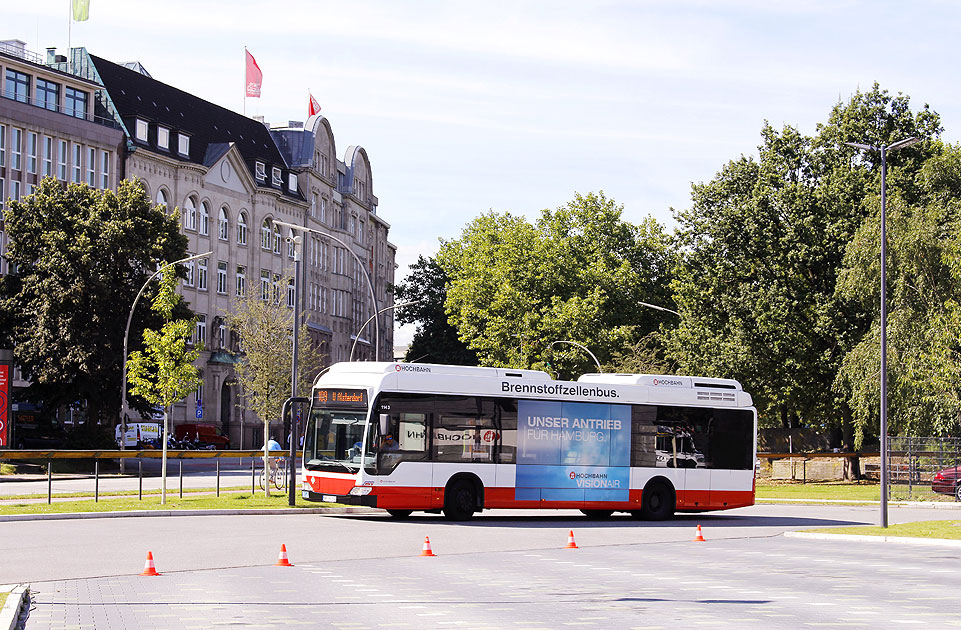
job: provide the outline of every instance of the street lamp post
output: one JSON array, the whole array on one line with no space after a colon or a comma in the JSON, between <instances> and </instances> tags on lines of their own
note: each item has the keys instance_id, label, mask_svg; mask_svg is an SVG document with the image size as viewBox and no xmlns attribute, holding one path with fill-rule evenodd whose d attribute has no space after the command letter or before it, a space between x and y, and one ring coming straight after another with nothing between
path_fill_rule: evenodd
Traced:
<instances>
[{"instance_id":1,"label":"street lamp post","mask_svg":"<svg viewBox=\"0 0 961 630\"><path fill-rule=\"evenodd\" d=\"M857 143L844 143L849 146L866 151L878 151L881 156L881 192L880 257L881 261L880 286L880 387L881 391L880 414L880 444L881 468L880 527L888 528L888 487L889 481L887 423L887 358L886 322L887 316L886 293L886 165L887 153L908 147L920 142L920 138L910 137L886 146L879 146Z\"/></svg>"},{"instance_id":2,"label":"street lamp post","mask_svg":"<svg viewBox=\"0 0 961 630\"><path fill-rule=\"evenodd\" d=\"M552 342L549 346L550 349L556 344L565 344L572 345L581 349L588 353L592 358L595 362L598 368L600 374L604 372L599 361L595 355L585 346L577 342L570 341L564 340L557 340Z\"/></svg>"},{"instance_id":3,"label":"street lamp post","mask_svg":"<svg viewBox=\"0 0 961 630\"><path fill-rule=\"evenodd\" d=\"M424 300L419 299L405 302L397 303L381 309L365 321L354 336L354 341L352 345L348 361L353 361L354 351L361 333L372 320L385 312L394 309L419 303Z\"/></svg>"},{"instance_id":4,"label":"street lamp post","mask_svg":"<svg viewBox=\"0 0 961 630\"><path fill-rule=\"evenodd\" d=\"M362 262L350 246L345 242L334 235L311 228L281 221L275 219L274 224L293 230L313 233L333 240L341 244L354 259L364 274L365 279L367 283L372 303L372 309L376 316L377 310L377 304L372 282L370 277ZM374 318L375 330L375 361L379 360L379 323L376 317Z\"/></svg>"},{"instance_id":5,"label":"street lamp post","mask_svg":"<svg viewBox=\"0 0 961 630\"><path fill-rule=\"evenodd\" d=\"M127 373L128 338L133 314L136 306L143 292L152 281L167 268L193 260L206 257L213 253L209 250L208 252L184 258L161 266L146 281L138 292L128 314L124 337L123 360L122 369L121 408L120 412L121 416L121 432L120 449L125 451L126 421L126 395ZM164 445L166 442L166 435L163 435ZM121 458L121 466L125 460Z\"/></svg>"},{"instance_id":6,"label":"street lamp post","mask_svg":"<svg viewBox=\"0 0 961 630\"><path fill-rule=\"evenodd\" d=\"M680 313L674 310L670 309L660 306L644 302L637 302L638 305L657 310L666 312L671 313L680 317Z\"/></svg>"},{"instance_id":7,"label":"street lamp post","mask_svg":"<svg viewBox=\"0 0 961 630\"><path fill-rule=\"evenodd\" d=\"M303 237L295 236L290 231L290 237L294 251L294 315L292 329L291 400L293 404L302 400L298 398L298 368L299 332L301 316L300 293L300 271L303 247L302 247ZM292 406L290 412L289 449L290 459L288 504L291 508L295 506L296 458L298 436L297 407Z\"/></svg>"}]
</instances>

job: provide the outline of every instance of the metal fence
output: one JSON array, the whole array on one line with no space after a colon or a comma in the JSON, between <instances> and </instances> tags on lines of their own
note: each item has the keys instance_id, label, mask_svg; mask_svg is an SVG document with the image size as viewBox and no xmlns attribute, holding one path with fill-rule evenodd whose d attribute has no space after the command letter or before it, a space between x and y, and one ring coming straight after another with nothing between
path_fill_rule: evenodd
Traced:
<instances>
[{"instance_id":1,"label":"metal fence","mask_svg":"<svg viewBox=\"0 0 961 630\"><path fill-rule=\"evenodd\" d=\"M888 460L889 479L891 491L895 485L907 488L908 498L930 494L932 480L937 473L943 469L961 465L961 438L948 438L907 436L909 437L889 437Z\"/></svg>"}]
</instances>

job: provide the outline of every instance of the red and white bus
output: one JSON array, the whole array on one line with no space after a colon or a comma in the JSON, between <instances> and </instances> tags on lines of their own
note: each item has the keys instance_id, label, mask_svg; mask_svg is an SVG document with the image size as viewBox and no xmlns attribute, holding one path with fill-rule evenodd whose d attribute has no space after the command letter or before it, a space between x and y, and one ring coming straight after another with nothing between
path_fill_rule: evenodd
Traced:
<instances>
[{"instance_id":1,"label":"red and white bus","mask_svg":"<svg viewBox=\"0 0 961 630\"><path fill-rule=\"evenodd\" d=\"M542 371L422 364L356 362L335 364L315 381L304 446L303 496L306 500L380 507L396 517L407 517L414 511L443 512L448 519L463 520L486 508L579 509L589 516L606 517L618 510L655 521L675 514L753 505L757 423L752 399L735 380L683 376L587 374L575 382L556 381Z\"/></svg>"}]
</instances>

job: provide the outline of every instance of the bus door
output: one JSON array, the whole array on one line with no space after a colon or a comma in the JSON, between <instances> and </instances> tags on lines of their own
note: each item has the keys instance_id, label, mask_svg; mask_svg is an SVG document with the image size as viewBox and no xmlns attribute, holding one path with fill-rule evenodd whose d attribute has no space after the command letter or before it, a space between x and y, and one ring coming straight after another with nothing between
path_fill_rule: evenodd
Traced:
<instances>
[{"instance_id":1,"label":"bus door","mask_svg":"<svg viewBox=\"0 0 961 630\"><path fill-rule=\"evenodd\" d=\"M502 433L498 423L499 408L494 400L480 397L462 396L445 396L437 406L432 429L432 459L434 463L433 483L435 488L444 488L452 475L462 471L469 471L477 476L487 489L495 485L495 466L501 451Z\"/></svg>"},{"instance_id":2,"label":"bus door","mask_svg":"<svg viewBox=\"0 0 961 630\"><path fill-rule=\"evenodd\" d=\"M391 489L391 496L402 497L420 504L427 502L431 487L431 473L428 459L429 449L427 428L433 405L424 395L389 394L380 398L376 407L373 421L368 428L366 438L368 461L364 468L367 473L378 478L376 484Z\"/></svg>"}]
</instances>

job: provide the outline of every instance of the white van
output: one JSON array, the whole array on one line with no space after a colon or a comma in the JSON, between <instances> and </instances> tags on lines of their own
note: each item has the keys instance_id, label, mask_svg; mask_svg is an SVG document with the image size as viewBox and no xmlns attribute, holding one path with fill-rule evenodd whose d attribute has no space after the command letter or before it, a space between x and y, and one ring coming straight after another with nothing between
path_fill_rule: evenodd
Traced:
<instances>
[{"instance_id":1,"label":"white van","mask_svg":"<svg viewBox=\"0 0 961 630\"><path fill-rule=\"evenodd\" d=\"M123 442L123 447L136 447L149 440L155 440L160 438L160 425L156 423L128 423L125 438ZM115 439L118 445L121 445L121 425L117 425L115 429Z\"/></svg>"}]
</instances>

